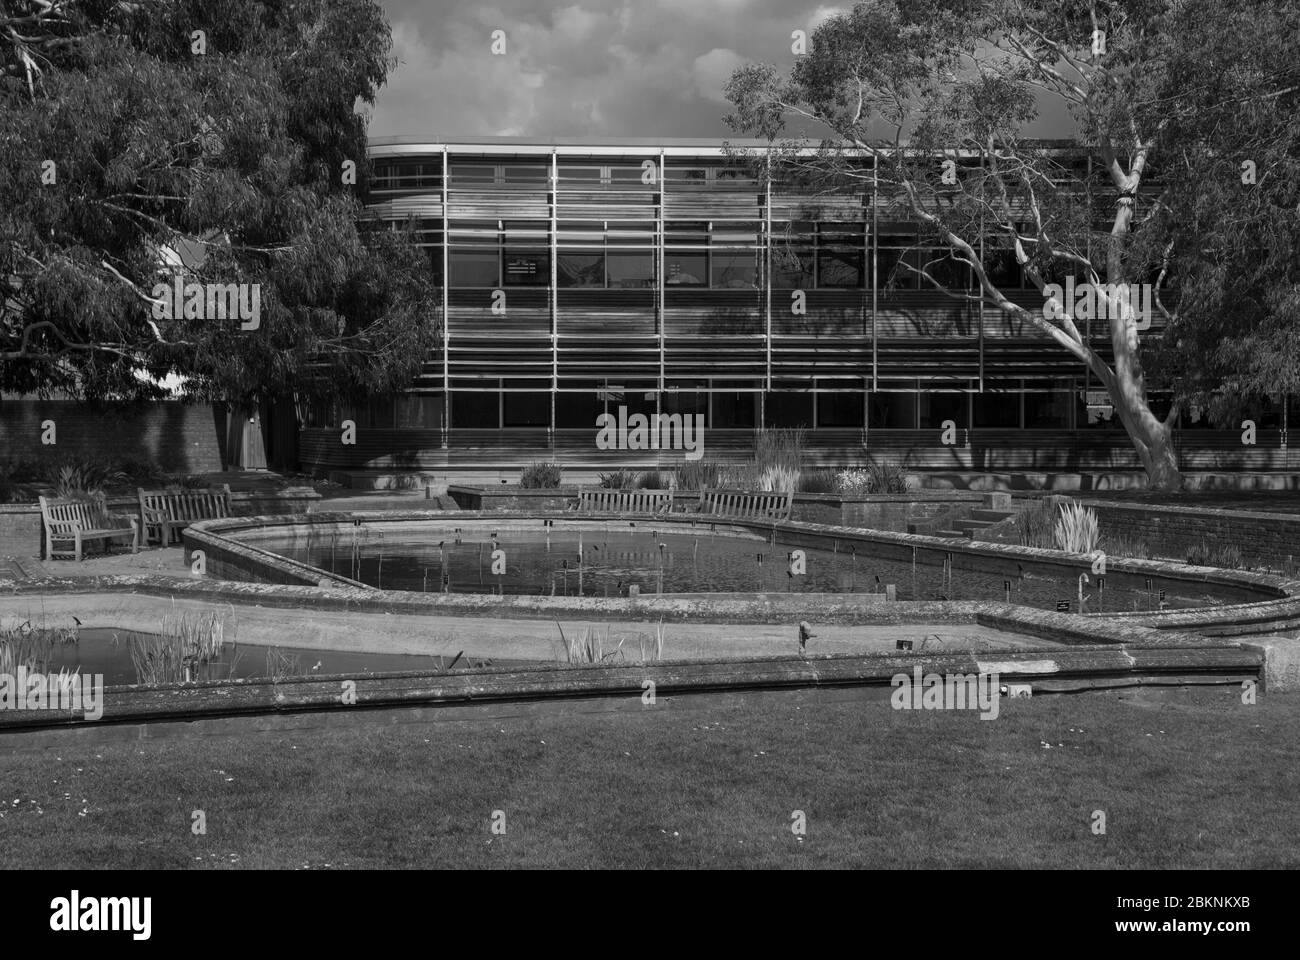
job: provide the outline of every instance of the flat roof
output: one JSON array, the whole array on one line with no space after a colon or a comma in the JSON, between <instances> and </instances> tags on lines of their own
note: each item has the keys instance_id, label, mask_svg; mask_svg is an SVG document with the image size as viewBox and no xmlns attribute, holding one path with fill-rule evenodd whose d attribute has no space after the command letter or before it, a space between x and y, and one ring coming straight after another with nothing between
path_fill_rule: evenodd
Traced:
<instances>
[{"instance_id":1,"label":"flat roof","mask_svg":"<svg viewBox=\"0 0 1300 960\"><path fill-rule=\"evenodd\" d=\"M644 156L661 153L667 156L725 156L725 147L766 151L771 145L768 140L756 138L541 137L501 136L481 136L461 138L426 138L404 135L369 138L368 145L370 153L376 156L420 155L447 150L466 155L549 155L553 152L563 156ZM1050 149L1078 148L1077 142L1064 139L1030 141L1035 147ZM809 137L805 142L813 149L822 142ZM972 151L960 150L960 155L974 155Z\"/></svg>"}]
</instances>

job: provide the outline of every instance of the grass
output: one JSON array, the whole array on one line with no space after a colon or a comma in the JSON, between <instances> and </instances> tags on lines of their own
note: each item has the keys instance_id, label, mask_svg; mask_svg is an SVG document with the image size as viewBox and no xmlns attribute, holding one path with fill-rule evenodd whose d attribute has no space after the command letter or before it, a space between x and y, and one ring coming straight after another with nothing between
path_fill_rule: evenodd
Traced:
<instances>
[{"instance_id":1,"label":"grass","mask_svg":"<svg viewBox=\"0 0 1300 960\"><path fill-rule=\"evenodd\" d=\"M645 708L634 695L602 714L543 711L415 724L332 715L304 728L254 732L251 722L231 721L237 736L126 738L97 743L83 736L23 745L17 734L0 738L0 866L47 868L588 867L818 867L1279 868L1300 866L1300 835L1293 829L1292 800L1300 791L1293 736L1300 717L1300 695L1274 694L1246 707L1232 689L1212 688L1168 692L1124 691L1003 701L999 720L982 722L970 713L892 711L883 694L773 694L665 700ZM789 828L794 809L807 813L808 835L799 841ZM1107 814L1107 835L1093 836L1089 818L1099 808ZM190 834L191 812L205 810L208 835ZM506 836L488 832L493 810L505 811Z\"/></svg>"}]
</instances>

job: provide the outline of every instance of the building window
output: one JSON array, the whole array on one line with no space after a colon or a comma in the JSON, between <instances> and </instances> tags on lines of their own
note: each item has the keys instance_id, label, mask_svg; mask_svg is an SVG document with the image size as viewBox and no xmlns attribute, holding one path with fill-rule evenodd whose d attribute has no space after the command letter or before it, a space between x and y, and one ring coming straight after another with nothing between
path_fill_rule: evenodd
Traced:
<instances>
[{"instance_id":1,"label":"building window","mask_svg":"<svg viewBox=\"0 0 1300 960\"><path fill-rule=\"evenodd\" d=\"M557 429L570 429L595 430L597 417L604 412L604 403L595 390L585 392L557 392L555 396L555 413Z\"/></svg>"},{"instance_id":2,"label":"building window","mask_svg":"<svg viewBox=\"0 0 1300 960\"><path fill-rule=\"evenodd\" d=\"M1020 428L1020 413L1021 393L979 393L974 398L973 422L975 427L984 428Z\"/></svg>"},{"instance_id":3,"label":"building window","mask_svg":"<svg viewBox=\"0 0 1300 960\"><path fill-rule=\"evenodd\" d=\"M617 183L625 186L642 184L645 170L641 165L635 166L612 166L608 168L608 178L611 183ZM657 179L657 164L654 171Z\"/></svg>"},{"instance_id":4,"label":"building window","mask_svg":"<svg viewBox=\"0 0 1300 960\"><path fill-rule=\"evenodd\" d=\"M723 429L736 429L753 428L756 424L756 394L749 392L736 392L725 391L714 393L711 400L712 412L712 422L709 427Z\"/></svg>"},{"instance_id":5,"label":"building window","mask_svg":"<svg viewBox=\"0 0 1300 960\"><path fill-rule=\"evenodd\" d=\"M525 251L506 249L504 257L504 284L510 286L549 286L550 280L549 253L538 251Z\"/></svg>"},{"instance_id":6,"label":"building window","mask_svg":"<svg viewBox=\"0 0 1300 960\"><path fill-rule=\"evenodd\" d=\"M813 247L798 249L787 247L779 247L772 252L772 285L774 289L811 289L814 285L815 271L815 251Z\"/></svg>"},{"instance_id":7,"label":"building window","mask_svg":"<svg viewBox=\"0 0 1300 960\"><path fill-rule=\"evenodd\" d=\"M952 421L958 430L967 429L969 396L965 393L949 392L929 392L923 391L920 395L920 429L940 430L946 421Z\"/></svg>"},{"instance_id":8,"label":"building window","mask_svg":"<svg viewBox=\"0 0 1300 960\"><path fill-rule=\"evenodd\" d=\"M603 288L605 284L605 256L600 250L593 251L562 251L557 254L557 287L590 287Z\"/></svg>"},{"instance_id":9,"label":"building window","mask_svg":"<svg viewBox=\"0 0 1300 960\"><path fill-rule=\"evenodd\" d=\"M537 392L517 393L508 391L503 393L503 422L505 427L550 427L550 394L546 392Z\"/></svg>"},{"instance_id":10,"label":"building window","mask_svg":"<svg viewBox=\"0 0 1300 960\"><path fill-rule=\"evenodd\" d=\"M1022 273L1020 265L1016 261L1014 250L986 250L983 263L986 274L990 282L996 287L1006 289L1018 289L1022 283Z\"/></svg>"},{"instance_id":11,"label":"building window","mask_svg":"<svg viewBox=\"0 0 1300 960\"><path fill-rule=\"evenodd\" d=\"M819 427L836 428L861 428L864 423L864 394L857 392L823 392L817 394L817 423Z\"/></svg>"},{"instance_id":12,"label":"building window","mask_svg":"<svg viewBox=\"0 0 1300 960\"><path fill-rule=\"evenodd\" d=\"M918 252L919 264L934 281L924 278L920 280L921 288L934 290L939 289L954 291L969 289L972 279L972 273L966 264L952 258L947 248L924 248ZM935 288L935 281L940 286Z\"/></svg>"},{"instance_id":13,"label":"building window","mask_svg":"<svg viewBox=\"0 0 1300 960\"><path fill-rule=\"evenodd\" d=\"M883 429L917 429L917 394L909 392L876 392L869 396L869 427Z\"/></svg>"},{"instance_id":14,"label":"building window","mask_svg":"<svg viewBox=\"0 0 1300 960\"><path fill-rule=\"evenodd\" d=\"M407 429L435 429L441 427L442 415L442 397L426 395L404 395L397 398L395 427Z\"/></svg>"},{"instance_id":15,"label":"building window","mask_svg":"<svg viewBox=\"0 0 1300 960\"><path fill-rule=\"evenodd\" d=\"M550 174L549 167L537 165L505 165L503 169L505 183L520 183L545 184L549 182Z\"/></svg>"},{"instance_id":16,"label":"building window","mask_svg":"<svg viewBox=\"0 0 1300 960\"><path fill-rule=\"evenodd\" d=\"M495 390L482 392L476 391L461 391L453 394L451 410L453 427L463 429L500 429L500 393Z\"/></svg>"},{"instance_id":17,"label":"building window","mask_svg":"<svg viewBox=\"0 0 1300 960\"><path fill-rule=\"evenodd\" d=\"M449 252L450 286L460 288L495 288L500 285L499 270L499 258L496 252L453 250Z\"/></svg>"},{"instance_id":18,"label":"building window","mask_svg":"<svg viewBox=\"0 0 1300 960\"><path fill-rule=\"evenodd\" d=\"M863 284L865 255L861 249L819 247L817 251L817 267L818 287L823 288L861 288Z\"/></svg>"},{"instance_id":19,"label":"building window","mask_svg":"<svg viewBox=\"0 0 1300 960\"><path fill-rule=\"evenodd\" d=\"M608 274L608 284L610 288L637 288L652 287L654 283L654 254L650 251L622 251L608 253L606 259Z\"/></svg>"},{"instance_id":20,"label":"building window","mask_svg":"<svg viewBox=\"0 0 1300 960\"><path fill-rule=\"evenodd\" d=\"M707 286L708 268L708 254L703 252L695 253L665 252L665 285L700 287Z\"/></svg>"},{"instance_id":21,"label":"building window","mask_svg":"<svg viewBox=\"0 0 1300 960\"><path fill-rule=\"evenodd\" d=\"M450 166L451 187L496 182L496 169L495 165L471 164L458 164Z\"/></svg>"},{"instance_id":22,"label":"building window","mask_svg":"<svg viewBox=\"0 0 1300 960\"><path fill-rule=\"evenodd\" d=\"M577 184L598 185L603 181L603 168L599 166L561 166L558 171L558 176L561 184L568 182Z\"/></svg>"},{"instance_id":23,"label":"building window","mask_svg":"<svg viewBox=\"0 0 1300 960\"><path fill-rule=\"evenodd\" d=\"M712 279L711 286L716 289L754 289L757 285L757 257L755 252L734 252L714 251L712 258Z\"/></svg>"},{"instance_id":24,"label":"building window","mask_svg":"<svg viewBox=\"0 0 1300 960\"><path fill-rule=\"evenodd\" d=\"M1025 428L1067 428L1069 424L1070 409L1074 402L1074 391L1067 385L1048 392L1026 392L1024 398Z\"/></svg>"},{"instance_id":25,"label":"building window","mask_svg":"<svg viewBox=\"0 0 1300 960\"><path fill-rule=\"evenodd\" d=\"M814 397L813 393L777 392L766 393L764 412L765 426L771 428L813 427Z\"/></svg>"}]
</instances>

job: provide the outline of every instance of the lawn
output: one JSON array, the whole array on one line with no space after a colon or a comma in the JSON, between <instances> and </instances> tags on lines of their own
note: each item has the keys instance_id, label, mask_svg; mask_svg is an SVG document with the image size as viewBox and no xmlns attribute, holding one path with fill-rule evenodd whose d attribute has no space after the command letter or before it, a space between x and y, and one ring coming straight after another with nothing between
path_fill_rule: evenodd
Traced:
<instances>
[{"instance_id":1,"label":"lawn","mask_svg":"<svg viewBox=\"0 0 1300 960\"><path fill-rule=\"evenodd\" d=\"M256 732L249 721L229 721L244 733L91 743L70 739L38 749L11 735L0 739L0 867L327 868L372 867L1064 867L1241 868L1300 866L1294 799L1300 795L1299 696L1273 695L1250 707L1228 688L1158 691L1129 690L1004 701L999 719L981 722L976 713L893 711L881 691L782 693L683 699L644 708L635 700L613 709L538 710L510 718L390 723L371 715L335 716L299 729ZM190 830L195 809L205 811L206 835ZM806 836L790 830L796 809L807 816ZM1094 810L1106 812L1106 834L1092 833ZM504 812L505 835L489 831L494 810Z\"/></svg>"}]
</instances>

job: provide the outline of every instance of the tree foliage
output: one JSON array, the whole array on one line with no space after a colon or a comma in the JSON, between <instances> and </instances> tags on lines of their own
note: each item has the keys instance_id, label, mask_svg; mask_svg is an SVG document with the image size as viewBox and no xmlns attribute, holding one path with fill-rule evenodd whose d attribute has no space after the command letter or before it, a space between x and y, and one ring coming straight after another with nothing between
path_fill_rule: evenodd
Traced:
<instances>
[{"instance_id":1,"label":"tree foliage","mask_svg":"<svg viewBox=\"0 0 1300 960\"><path fill-rule=\"evenodd\" d=\"M901 260L897 269L919 274L927 284L1021 328L1033 328L1082 361L1110 393L1116 411L1154 485L1172 489L1182 485L1170 431L1185 401L1244 394L1272 383L1278 348L1295 337L1294 175L1299 37L1296 5L1288 0L1255 0L1227 16L1204 0L869 0L825 21L813 34L810 51L786 73L760 63L736 71L727 88L733 128L773 141L773 174L815 193L876 186L899 217L919 221L918 248L942 247L942 261ZM991 264L1010 256L1043 298L1042 310L1007 294L996 284ZM1247 151L1273 179L1262 191L1243 192L1237 164ZM1091 312L1060 301L1065 278L1092 285L1098 297ZM1149 285L1160 322L1150 332L1124 291ZM1068 119L1071 134L1062 144L1029 135L1037 122L1051 116ZM1158 389L1173 399L1157 416L1152 397ZM969 283L951 281L954 264Z\"/></svg>"},{"instance_id":2,"label":"tree foliage","mask_svg":"<svg viewBox=\"0 0 1300 960\"><path fill-rule=\"evenodd\" d=\"M185 378L189 396L241 401L292 394L322 396L390 391L408 382L438 338L437 300L427 263L405 234L370 229L356 197L366 181L365 128L357 102L372 102L389 69L389 31L380 11L370 0L2 0L0 12L0 283L0 381L7 390L65 393L86 399L158 396L157 381L171 374ZM256 329L241 330L238 320L158 318L156 287L180 274L185 282L258 284L261 319ZM356 185L345 182L346 164L356 164Z\"/></svg>"}]
</instances>

